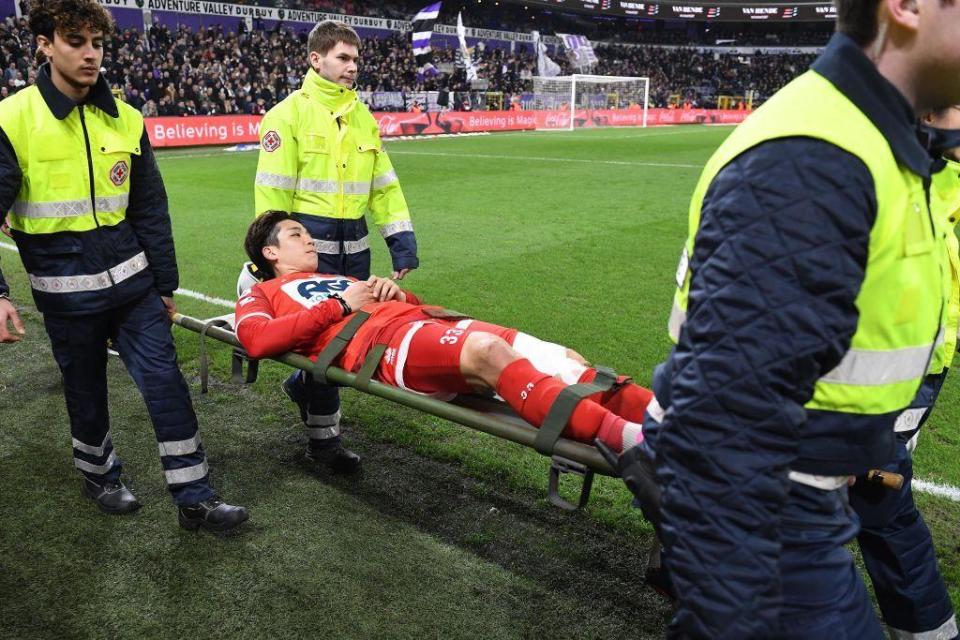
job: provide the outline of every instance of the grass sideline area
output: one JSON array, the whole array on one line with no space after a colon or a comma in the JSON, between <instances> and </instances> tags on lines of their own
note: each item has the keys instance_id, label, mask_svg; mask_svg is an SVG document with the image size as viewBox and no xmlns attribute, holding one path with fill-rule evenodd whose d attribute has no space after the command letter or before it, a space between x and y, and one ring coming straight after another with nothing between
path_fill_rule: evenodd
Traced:
<instances>
[{"instance_id":1,"label":"grass sideline area","mask_svg":"<svg viewBox=\"0 0 960 640\"><path fill-rule=\"evenodd\" d=\"M619 482L601 477L586 512L567 515L545 501L547 460L530 450L352 391L343 392L348 441L364 456L364 473L356 480L324 475L301 461L304 442L293 407L278 391L287 368L264 362L256 385L241 388L228 384L229 349L213 346L212 392L198 395L197 335L175 329L182 366L193 391L215 483L225 496L251 508L251 521L239 534L221 537L180 531L163 483L153 435L140 399L118 361L111 362L111 412L116 446L144 508L133 517L105 517L80 499L57 370L16 254L0 249L0 263L27 318L29 337L17 346L0 348L0 519L0 635L15 637L152 637L187 628L199 636L292 637L323 634L339 638L497 637L660 637L670 609L640 583L650 528L629 505L630 496ZM651 370L667 353L666 323L691 191L704 161L730 131L728 127L685 127L519 134L387 142L413 214L423 266L403 283L432 301L567 345L648 385ZM183 288L232 301L244 230L251 219L256 154L195 150L158 154L170 199ZM917 477L960 486L957 382L951 377L917 450ZM918 500L934 536L955 604L960 606L960 503L921 494ZM184 313L206 318L228 312L216 304L180 296L177 302ZM386 249L373 230L374 272L390 273Z\"/></svg>"}]
</instances>

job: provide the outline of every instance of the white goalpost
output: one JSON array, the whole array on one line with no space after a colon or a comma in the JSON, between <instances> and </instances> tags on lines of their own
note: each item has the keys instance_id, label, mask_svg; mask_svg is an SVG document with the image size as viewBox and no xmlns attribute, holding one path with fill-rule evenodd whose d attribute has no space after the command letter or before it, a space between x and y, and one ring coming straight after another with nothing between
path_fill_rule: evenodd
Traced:
<instances>
[{"instance_id":1,"label":"white goalpost","mask_svg":"<svg viewBox=\"0 0 960 640\"><path fill-rule=\"evenodd\" d=\"M649 104L649 78L575 74L568 76L545 77L539 76L533 78L533 102L528 108L554 112L557 117L546 117L544 121L546 130L572 130L581 126L601 127L610 126L647 126L647 116ZM600 111L603 115L591 115Z\"/></svg>"}]
</instances>

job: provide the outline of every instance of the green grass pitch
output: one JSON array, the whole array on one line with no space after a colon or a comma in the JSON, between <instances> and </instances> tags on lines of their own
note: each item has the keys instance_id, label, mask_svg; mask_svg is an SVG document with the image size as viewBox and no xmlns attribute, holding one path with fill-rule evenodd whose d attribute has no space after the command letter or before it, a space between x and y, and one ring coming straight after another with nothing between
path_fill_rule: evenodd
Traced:
<instances>
[{"instance_id":1,"label":"green grass pitch","mask_svg":"<svg viewBox=\"0 0 960 640\"><path fill-rule=\"evenodd\" d=\"M21 638L285 637L390 638L661 637L670 609L639 583L650 532L619 482L601 477L585 513L563 514L544 500L548 461L532 451L348 390L342 393L348 442L365 457L362 476L347 479L318 472L302 462L303 439L294 409L278 391L287 368L265 361L257 384L242 388L229 384L229 351L214 344L211 393L199 396L197 335L175 328L181 363L193 391L215 484L226 497L251 508L250 525L236 535L218 536L181 531L165 490L153 436L140 398L119 363L111 362L111 411L115 444L144 508L132 517L104 517L79 497L58 373L16 253L0 248L0 262L28 322L28 338L0 353L0 636ZM385 143L402 181L417 233L422 266L403 283L429 300L569 346L648 385L652 368L667 354L666 324L690 195L705 160L730 131L729 127L687 127L511 134ZM182 288L232 301L245 229L251 218L256 154L207 150L159 152L159 161L169 193ZM960 486L957 379L950 378L915 455L918 478ZM960 605L960 503L919 494L955 604ZM179 296L180 311L201 318L229 312L216 304ZM373 230L374 272L389 275L387 251Z\"/></svg>"}]
</instances>

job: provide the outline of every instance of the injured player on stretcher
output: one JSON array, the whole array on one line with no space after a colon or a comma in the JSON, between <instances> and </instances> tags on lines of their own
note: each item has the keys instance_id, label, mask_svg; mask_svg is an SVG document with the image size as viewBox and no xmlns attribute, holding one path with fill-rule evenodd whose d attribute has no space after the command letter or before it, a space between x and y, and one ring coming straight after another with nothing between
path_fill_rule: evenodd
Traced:
<instances>
[{"instance_id":1,"label":"injured player on stretcher","mask_svg":"<svg viewBox=\"0 0 960 640\"><path fill-rule=\"evenodd\" d=\"M369 352L378 344L387 347L372 378L417 393L448 399L454 395L494 390L525 421L540 428L557 395L570 384L593 381L598 374L577 352L512 329L456 315L440 307L424 304L417 296L387 279L374 277L362 282L342 275L316 273L317 257L313 239L302 225L283 211L270 211L258 217L248 229L245 250L265 280L244 291L236 304L235 322L237 336L252 358L264 358L290 351L315 359L361 309L369 315L332 364L353 373L359 370ZM562 436L593 445L596 438L618 454L642 442L641 422L652 393L621 376L610 390L590 396L575 407Z\"/></svg>"}]
</instances>

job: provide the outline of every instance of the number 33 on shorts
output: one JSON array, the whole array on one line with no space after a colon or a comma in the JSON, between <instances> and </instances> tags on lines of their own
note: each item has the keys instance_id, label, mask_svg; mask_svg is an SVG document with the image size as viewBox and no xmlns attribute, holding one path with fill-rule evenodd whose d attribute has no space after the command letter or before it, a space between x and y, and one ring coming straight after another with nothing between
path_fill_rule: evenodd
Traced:
<instances>
[{"instance_id":1,"label":"number 33 on shorts","mask_svg":"<svg viewBox=\"0 0 960 640\"><path fill-rule=\"evenodd\" d=\"M461 329L452 328L445 331L443 336L439 340L440 344L447 345L452 345L457 343L460 337L465 331Z\"/></svg>"}]
</instances>

